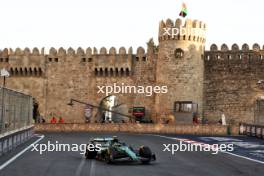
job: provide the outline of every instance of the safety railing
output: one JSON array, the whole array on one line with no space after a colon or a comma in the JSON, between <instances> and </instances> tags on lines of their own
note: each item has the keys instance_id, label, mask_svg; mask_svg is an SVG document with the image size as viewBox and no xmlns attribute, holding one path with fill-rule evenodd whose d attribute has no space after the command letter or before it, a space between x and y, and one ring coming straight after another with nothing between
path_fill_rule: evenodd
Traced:
<instances>
[{"instance_id":1,"label":"safety railing","mask_svg":"<svg viewBox=\"0 0 264 176\"><path fill-rule=\"evenodd\" d=\"M264 139L264 125L259 125L251 124L241 123L239 127L239 134L244 135L251 136Z\"/></svg>"},{"instance_id":2,"label":"safety railing","mask_svg":"<svg viewBox=\"0 0 264 176\"><path fill-rule=\"evenodd\" d=\"M25 127L32 125L33 98L29 95L12 90L6 88L0 87L0 136L2 136L18 129L21 129Z\"/></svg>"}]
</instances>

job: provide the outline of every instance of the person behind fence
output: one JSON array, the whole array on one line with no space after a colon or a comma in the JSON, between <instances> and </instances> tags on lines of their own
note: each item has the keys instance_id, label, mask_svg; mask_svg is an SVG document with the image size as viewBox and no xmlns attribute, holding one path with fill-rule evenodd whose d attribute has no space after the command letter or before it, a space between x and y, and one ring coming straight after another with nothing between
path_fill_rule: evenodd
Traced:
<instances>
[{"instance_id":1,"label":"person behind fence","mask_svg":"<svg viewBox=\"0 0 264 176\"><path fill-rule=\"evenodd\" d=\"M57 123L57 119L53 116L50 121L50 123Z\"/></svg>"},{"instance_id":2,"label":"person behind fence","mask_svg":"<svg viewBox=\"0 0 264 176\"><path fill-rule=\"evenodd\" d=\"M193 124L198 124L198 117L197 113L193 113Z\"/></svg>"},{"instance_id":3,"label":"person behind fence","mask_svg":"<svg viewBox=\"0 0 264 176\"><path fill-rule=\"evenodd\" d=\"M64 123L64 118L62 117L60 117L58 122L60 123Z\"/></svg>"}]
</instances>

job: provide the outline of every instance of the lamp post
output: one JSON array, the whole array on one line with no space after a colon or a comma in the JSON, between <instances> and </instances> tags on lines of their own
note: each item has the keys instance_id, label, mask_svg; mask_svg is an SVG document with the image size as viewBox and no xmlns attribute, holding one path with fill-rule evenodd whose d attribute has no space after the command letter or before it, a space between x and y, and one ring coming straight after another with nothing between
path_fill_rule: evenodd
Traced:
<instances>
[{"instance_id":1,"label":"lamp post","mask_svg":"<svg viewBox=\"0 0 264 176\"><path fill-rule=\"evenodd\" d=\"M134 117L124 114L111 110L103 108L99 106L97 106L84 102L83 102L79 100L74 99L70 99L70 102L66 105L72 106L75 104L72 102L80 103L78 104L88 105L94 108L96 108L100 110L102 110L113 113L121 115L127 117L131 120L135 118Z\"/></svg>"}]
</instances>

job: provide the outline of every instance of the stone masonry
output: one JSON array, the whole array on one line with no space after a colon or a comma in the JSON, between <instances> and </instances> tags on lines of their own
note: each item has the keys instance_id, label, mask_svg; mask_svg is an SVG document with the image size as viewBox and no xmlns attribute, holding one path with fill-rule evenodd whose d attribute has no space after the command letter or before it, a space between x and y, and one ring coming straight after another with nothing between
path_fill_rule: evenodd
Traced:
<instances>
[{"instance_id":1,"label":"stone masonry","mask_svg":"<svg viewBox=\"0 0 264 176\"><path fill-rule=\"evenodd\" d=\"M160 22L159 31L159 44L155 45L152 39L148 42L147 52L140 46L134 53L132 48L125 49L124 47L117 49L113 47L108 50L104 47L99 50L95 48L77 49L51 48L47 54L44 49L33 48L17 49L6 49L0 50L0 68L7 68L11 75L6 82L6 87L28 93L36 99L39 105L40 114L48 121L52 113L64 117L66 122L84 122L84 106L78 104L72 108L67 105L71 98L98 105L106 95L98 92L97 86L104 86L117 84L149 86L162 85L168 86L168 93L149 96L134 94L117 94L120 103L124 103L129 108L136 106L144 106L147 111L147 115L155 121L159 120L161 114L174 112L174 102L179 101L188 101L195 102L198 106L198 113L200 117L206 118L210 121L218 121L223 112L228 120L254 122L260 115L257 105L264 97L262 82L264 78L264 45L262 49L256 43L251 50L248 45L244 44L241 49L235 44L229 49L224 43L219 50L215 44L211 46L210 51L205 51L205 36L197 34L188 34L173 36L163 34L163 28L176 28L206 32L206 25L202 22L188 19L184 22L180 18L175 21L169 19Z\"/></svg>"}]
</instances>

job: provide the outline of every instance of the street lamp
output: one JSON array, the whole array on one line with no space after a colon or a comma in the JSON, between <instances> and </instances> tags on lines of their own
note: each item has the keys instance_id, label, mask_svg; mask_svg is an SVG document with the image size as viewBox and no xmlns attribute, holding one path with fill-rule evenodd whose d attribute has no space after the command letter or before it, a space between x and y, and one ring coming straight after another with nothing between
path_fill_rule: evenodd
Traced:
<instances>
[{"instance_id":1,"label":"street lamp","mask_svg":"<svg viewBox=\"0 0 264 176\"><path fill-rule=\"evenodd\" d=\"M4 68L0 70L1 76L4 78L3 83L3 87L5 87L6 79L6 77L9 77L10 75L8 71Z\"/></svg>"},{"instance_id":2,"label":"street lamp","mask_svg":"<svg viewBox=\"0 0 264 176\"><path fill-rule=\"evenodd\" d=\"M79 100L74 99L70 99L70 102L66 104L68 105L71 106L75 105L74 104L74 102L81 104L87 105L92 107L95 108L100 109L98 110L103 110L109 112L110 112L121 115L122 116L128 117L130 120L134 118L134 117L124 114L111 110L103 108L99 106L97 106L84 102L83 102Z\"/></svg>"},{"instance_id":3,"label":"street lamp","mask_svg":"<svg viewBox=\"0 0 264 176\"><path fill-rule=\"evenodd\" d=\"M71 99L69 103L66 105L73 106L74 105L72 99Z\"/></svg>"}]
</instances>

